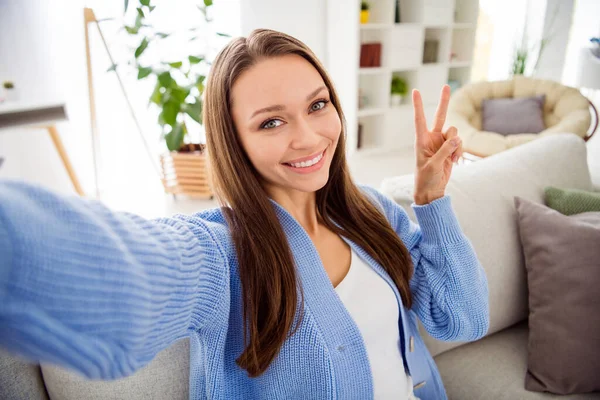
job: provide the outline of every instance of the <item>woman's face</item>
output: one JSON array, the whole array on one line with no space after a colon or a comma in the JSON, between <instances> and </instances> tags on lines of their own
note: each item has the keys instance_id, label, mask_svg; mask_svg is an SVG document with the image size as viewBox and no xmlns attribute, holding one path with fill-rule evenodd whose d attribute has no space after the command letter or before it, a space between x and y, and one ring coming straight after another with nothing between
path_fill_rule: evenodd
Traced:
<instances>
[{"instance_id":1,"label":"woman's face","mask_svg":"<svg viewBox=\"0 0 600 400\"><path fill-rule=\"evenodd\" d=\"M232 89L232 114L237 131L243 146L250 160L263 179L263 185L270 194L277 190L313 192L323 187L328 180L331 161L341 130L340 118L335 108L331 103L328 89L318 71L305 59L296 55L287 55L279 57L262 60L239 76Z\"/></svg>"}]
</instances>

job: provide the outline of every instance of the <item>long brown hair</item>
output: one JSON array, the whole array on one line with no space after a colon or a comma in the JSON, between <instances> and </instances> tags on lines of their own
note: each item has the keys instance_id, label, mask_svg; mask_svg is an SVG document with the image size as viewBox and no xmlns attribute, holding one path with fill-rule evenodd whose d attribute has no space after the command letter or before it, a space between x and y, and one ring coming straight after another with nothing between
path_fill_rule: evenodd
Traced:
<instances>
[{"instance_id":1,"label":"long brown hair","mask_svg":"<svg viewBox=\"0 0 600 400\"><path fill-rule=\"evenodd\" d=\"M342 130L331 163L329 181L316 194L317 212L320 220L331 230L357 243L381 265L391 277L400 293L405 306L411 308L412 302L408 281L412 273L412 262L408 251L383 214L372 204L351 179L345 156L345 121L335 89L323 66L307 46L291 36L271 30L260 29L252 32L247 38L241 37L232 40L217 56L212 66L206 87L203 120L205 124L213 189L223 208L236 250L243 293L244 339L245 349L236 362L253 377L262 375L276 356L287 337L295 332L293 326L299 297L302 311L303 298L289 244L268 196L261 185L260 177L244 150L235 128L231 112L231 90L237 78L245 71L262 59L292 54L301 56L313 65L321 75L329 91L331 100L342 121Z\"/></svg>"}]
</instances>

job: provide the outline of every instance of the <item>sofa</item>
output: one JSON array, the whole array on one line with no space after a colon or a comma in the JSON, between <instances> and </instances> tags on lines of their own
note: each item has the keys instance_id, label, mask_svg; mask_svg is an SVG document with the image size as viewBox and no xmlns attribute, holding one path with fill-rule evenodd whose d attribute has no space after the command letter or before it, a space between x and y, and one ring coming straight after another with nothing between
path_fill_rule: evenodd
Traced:
<instances>
[{"instance_id":1,"label":"sofa","mask_svg":"<svg viewBox=\"0 0 600 400\"><path fill-rule=\"evenodd\" d=\"M440 370L450 400L548 399L553 398L576 399L600 399L600 393L562 396L524 391L527 356L527 289L524 263L518 237L513 200L514 195L542 203L543 188L547 185L592 190L592 183L586 161L586 147L582 139L573 134L548 137L473 163L456 167L448 187L457 216L466 234L471 240L487 275L489 284L491 317L488 335L482 339L473 343L440 342L432 338L420 327L422 335ZM182 340L162 352L147 366L130 377L111 382L89 381L73 373L51 365L36 366L28 364L0 350L0 399L51 399L55 400L96 399L151 399L188 400L189 345L187 340ZM413 176L387 178L382 185L382 191L404 206L413 219L414 215L410 207Z\"/></svg>"},{"instance_id":2,"label":"sofa","mask_svg":"<svg viewBox=\"0 0 600 400\"><path fill-rule=\"evenodd\" d=\"M586 145L583 139L573 134L562 134L545 137L481 160L455 168L446 191L452 198L453 207L463 230L472 243L488 277L490 309L490 326L486 337L473 343L441 342L429 336L420 325L420 332L439 369L450 400L467 400L488 399L493 400L582 399L600 399L600 392L575 395L558 395L526 391L524 387L527 366L528 320L528 295L526 271L519 237L514 195L539 203L544 203L544 187L551 186L600 192L600 187L594 187L587 163ZM384 179L381 190L406 209L412 219L416 220L411 208L414 177L411 175ZM594 181L600 177L600 170L595 172Z\"/></svg>"},{"instance_id":3,"label":"sofa","mask_svg":"<svg viewBox=\"0 0 600 400\"><path fill-rule=\"evenodd\" d=\"M528 142L548 136L570 132L587 140L594 134L595 129L588 135L591 120L590 107L590 102L578 89L566 86L554 81L520 76L516 76L511 80L473 82L463 86L452 95L448 108L447 121L448 125L456 126L463 143L464 152L480 157L486 157ZM530 133L526 132L506 135L483 130L482 111L482 103L486 99L533 97L531 96L545 95L545 102L542 110L545 130L538 133Z\"/></svg>"}]
</instances>

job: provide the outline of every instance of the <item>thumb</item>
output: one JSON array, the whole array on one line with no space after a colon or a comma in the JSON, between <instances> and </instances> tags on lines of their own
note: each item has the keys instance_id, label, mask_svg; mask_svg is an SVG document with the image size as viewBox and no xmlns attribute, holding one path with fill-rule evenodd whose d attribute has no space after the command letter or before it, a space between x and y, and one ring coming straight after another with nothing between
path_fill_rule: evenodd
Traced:
<instances>
[{"instance_id":1,"label":"thumb","mask_svg":"<svg viewBox=\"0 0 600 400\"><path fill-rule=\"evenodd\" d=\"M460 137L454 136L445 141L435 154L431 157L431 161L435 164L440 165L447 159L452 156L452 155L458 148L461 142Z\"/></svg>"}]
</instances>

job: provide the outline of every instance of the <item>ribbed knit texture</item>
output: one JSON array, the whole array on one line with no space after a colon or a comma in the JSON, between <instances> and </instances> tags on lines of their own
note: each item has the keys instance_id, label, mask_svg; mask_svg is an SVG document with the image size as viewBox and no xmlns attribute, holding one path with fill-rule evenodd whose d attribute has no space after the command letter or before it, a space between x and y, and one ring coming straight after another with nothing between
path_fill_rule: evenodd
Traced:
<instances>
[{"instance_id":1,"label":"ribbed knit texture","mask_svg":"<svg viewBox=\"0 0 600 400\"><path fill-rule=\"evenodd\" d=\"M545 202L547 206L565 215L572 215L587 212L600 211L600 192L593 192L574 189L564 189L553 187L545 187Z\"/></svg>"},{"instance_id":2,"label":"ribbed knit texture","mask_svg":"<svg viewBox=\"0 0 600 400\"><path fill-rule=\"evenodd\" d=\"M147 220L131 214L111 211L100 203L74 197L64 197L35 186L13 181L0 180L0 345L35 362L55 363L75 370L90 378L113 379L132 374L173 342L189 335L191 347L190 399L371 399L372 383L366 351L358 329L337 296L320 261L319 255L304 229L277 203L272 202L292 249L305 297L304 319L297 332L286 341L269 369L258 378L251 378L234 363L243 350L242 305L237 260L225 219L219 209L207 210L193 215ZM374 189L364 188L385 214L409 250L417 269L410 285L416 303L410 311L402 306L399 294L393 286L401 311L402 352L414 383L428 382L414 393L423 400L447 398L435 364L418 334L415 314L433 336L445 340L473 340L484 336L489 322L487 280L467 238L462 233L446 196L425 206L414 206L421 228L410 221L402 209ZM391 279L365 251L348 240L348 244L393 287ZM415 336L414 352L409 350L408 336Z\"/></svg>"}]
</instances>

